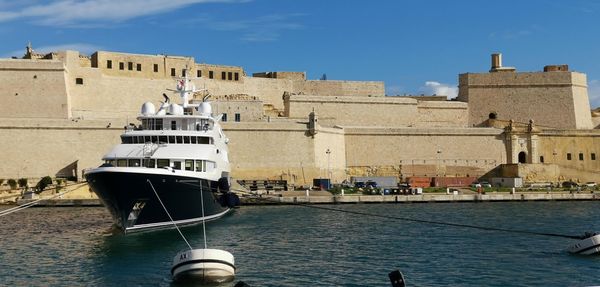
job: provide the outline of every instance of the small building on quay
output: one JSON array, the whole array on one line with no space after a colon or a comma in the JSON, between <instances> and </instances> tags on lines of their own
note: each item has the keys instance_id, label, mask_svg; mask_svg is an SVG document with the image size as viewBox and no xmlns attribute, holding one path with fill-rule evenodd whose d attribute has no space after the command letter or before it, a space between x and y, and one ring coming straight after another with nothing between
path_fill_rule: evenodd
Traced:
<instances>
[{"instance_id":1,"label":"small building on quay","mask_svg":"<svg viewBox=\"0 0 600 287\"><path fill-rule=\"evenodd\" d=\"M356 176L396 176L400 182L413 177L522 177L525 182L600 181L599 117L593 117L588 98L586 74L568 70L568 65L550 65L537 72L518 72L515 68L502 66L501 54L493 54L490 72L459 74L459 97L451 100L438 96L386 96L384 82L358 81L308 80L304 72L271 71L248 74L242 67L197 63L193 57L162 55L147 55L99 51L87 57L76 51L61 51L38 55L29 45L23 58L0 59L0 135L4 147L0 152L0 178L29 178L33 180L46 176L82 179L83 170L101 165L101 156L117 143L125 125L136 124L141 104L147 101L159 103L165 90L174 87L174 77L191 76L196 86L207 90L214 104L213 112L223 114L223 126L229 139L233 179L247 181L284 181L291 186L310 186L314 178L331 178L334 183ZM207 92L198 92L196 100L200 100Z\"/></svg>"}]
</instances>

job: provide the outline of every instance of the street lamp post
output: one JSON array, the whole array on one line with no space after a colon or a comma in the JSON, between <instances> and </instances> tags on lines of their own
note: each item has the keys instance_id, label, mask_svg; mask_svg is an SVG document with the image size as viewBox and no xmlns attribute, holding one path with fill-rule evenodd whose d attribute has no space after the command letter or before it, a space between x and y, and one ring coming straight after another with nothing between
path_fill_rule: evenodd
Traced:
<instances>
[{"instance_id":1,"label":"street lamp post","mask_svg":"<svg viewBox=\"0 0 600 287\"><path fill-rule=\"evenodd\" d=\"M331 150L328 148L326 151L328 163L327 169L328 177L331 183L331 179L330 162L330 158Z\"/></svg>"}]
</instances>

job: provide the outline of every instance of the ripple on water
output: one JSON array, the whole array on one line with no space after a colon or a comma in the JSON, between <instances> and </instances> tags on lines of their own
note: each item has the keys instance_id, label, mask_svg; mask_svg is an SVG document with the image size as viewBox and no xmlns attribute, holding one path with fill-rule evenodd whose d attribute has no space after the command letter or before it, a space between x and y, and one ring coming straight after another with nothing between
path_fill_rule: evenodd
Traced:
<instances>
[{"instance_id":1,"label":"ripple on water","mask_svg":"<svg viewBox=\"0 0 600 287\"><path fill-rule=\"evenodd\" d=\"M208 247L226 249L234 254L237 268L237 280L242 280L253 286L389 286L387 273L400 268L411 286L567 286L598 285L600 281L595 276L600 257L569 256L565 251L570 239L424 224L294 206L241 207L230 215L207 225ZM17 286L36 285L60 286L71 285L104 286L181 286L170 282L171 257L187 247L174 230L124 235L106 235L112 221L104 208L30 208L1 218L0 284ZM600 230L600 202L544 202L502 203L334 205L330 207L365 213L504 228L568 234L577 234L587 230ZM203 246L201 225L182 229L191 244L198 248ZM218 286L234 286L232 282Z\"/></svg>"}]
</instances>

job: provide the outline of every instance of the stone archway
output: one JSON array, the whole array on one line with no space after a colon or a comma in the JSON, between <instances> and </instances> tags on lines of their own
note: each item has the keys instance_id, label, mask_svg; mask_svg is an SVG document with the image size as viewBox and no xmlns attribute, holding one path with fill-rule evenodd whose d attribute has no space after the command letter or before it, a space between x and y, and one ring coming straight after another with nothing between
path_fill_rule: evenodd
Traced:
<instances>
[{"instance_id":1,"label":"stone archway","mask_svg":"<svg viewBox=\"0 0 600 287\"><path fill-rule=\"evenodd\" d=\"M489 119L493 119L493 120L497 119L497 113L493 112L491 113L490 113L488 117Z\"/></svg>"},{"instance_id":2,"label":"stone archway","mask_svg":"<svg viewBox=\"0 0 600 287\"><path fill-rule=\"evenodd\" d=\"M526 152L523 151L518 154L518 163L527 163L527 156Z\"/></svg>"}]
</instances>

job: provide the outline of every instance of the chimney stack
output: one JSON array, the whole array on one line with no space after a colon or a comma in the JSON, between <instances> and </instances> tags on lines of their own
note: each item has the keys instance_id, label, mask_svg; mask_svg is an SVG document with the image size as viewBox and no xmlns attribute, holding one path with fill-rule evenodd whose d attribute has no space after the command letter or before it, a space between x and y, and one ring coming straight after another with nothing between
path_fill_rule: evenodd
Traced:
<instances>
[{"instance_id":1,"label":"chimney stack","mask_svg":"<svg viewBox=\"0 0 600 287\"><path fill-rule=\"evenodd\" d=\"M497 69L502 67L502 54L500 53L495 53L491 55L491 71L497 70Z\"/></svg>"},{"instance_id":2,"label":"chimney stack","mask_svg":"<svg viewBox=\"0 0 600 287\"><path fill-rule=\"evenodd\" d=\"M494 53L492 54L491 55L491 67L489 72L514 72L516 69L513 67L503 67L502 64L502 54L500 53Z\"/></svg>"}]
</instances>

